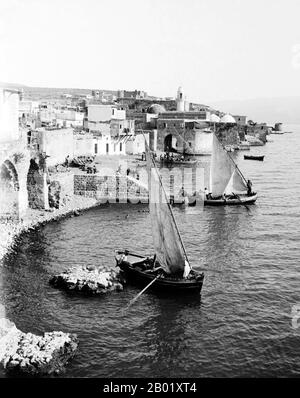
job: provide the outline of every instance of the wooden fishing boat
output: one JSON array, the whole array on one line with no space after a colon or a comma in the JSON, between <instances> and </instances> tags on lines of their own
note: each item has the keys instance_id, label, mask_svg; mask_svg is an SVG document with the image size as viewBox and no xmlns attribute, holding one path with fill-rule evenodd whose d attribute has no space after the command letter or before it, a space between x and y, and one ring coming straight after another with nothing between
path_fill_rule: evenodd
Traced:
<instances>
[{"instance_id":1,"label":"wooden fishing boat","mask_svg":"<svg viewBox=\"0 0 300 398\"><path fill-rule=\"evenodd\" d=\"M264 155L260 156L256 155L258 156L254 155L244 155L244 159L249 160L254 160L263 161L264 159Z\"/></svg>"},{"instance_id":2,"label":"wooden fishing boat","mask_svg":"<svg viewBox=\"0 0 300 398\"><path fill-rule=\"evenodd\" d=\"M176 291L184 293L193 292L200 292L203 284L204 274L192 269L169 201L153 157L145 139L148 178L149 208L152 231L152 235L155 251L155 255L151 257L136 255L127 250L122 251L118 250L115 257L117 265L123 273L127 282L140 283L147 285L145 289L151 286L154 289L169 291ZM139 262L128 261L127 255L129 255L141 258Z\"/></svg>"},{"instance_id":3,"label":"wooden fishing boat","mask_svg":"<svg viewBox=\"0 0 300 398\"><path fill-rule=\"evenodd\" d=\"M231 205L245 205L254 203L257 198L257 193L252 192L252 184L250 180L247 181L230 154L225 149L215 134L213 135L213 145L210 169L210 191L205 189L204 205L218 206Z\"/></svg>"},{"instance_id":4,"label":"wooden fishing boat","mask_svg":"<svg viewBox=\"0 0 300 398\"><path fill-rule=\"evenodd\" d=\"M163 291L190 292L200 292L203 284L204 274L202 273L191 270L187 278L182 278L182 276L170 275L166 274L160 267L159 263L154 264L154 258L145 257L142 261L134 262L130 262L122 257L123 254L130 253L126 251L118 251L116 257L116 264L123 272L126 280L128 280L142 286L146 286L152 281L157 278L153 284L152 289Z\"/></svg>"},{"instance_id":5,"label":"wooden fishing boat","mask_svg":"<svg viewBox=\"0 0 300 398\"><path fill-rule=\"evenodd\" d=\"M254 204L257 199L257 193L253 193L253 194L249 196L247 195L231 195L225 196L225 199L221 198L217 198L207 199L204 200L204 205L214 206L233 205L243 205Z\"/></svg>"}]
</instances>

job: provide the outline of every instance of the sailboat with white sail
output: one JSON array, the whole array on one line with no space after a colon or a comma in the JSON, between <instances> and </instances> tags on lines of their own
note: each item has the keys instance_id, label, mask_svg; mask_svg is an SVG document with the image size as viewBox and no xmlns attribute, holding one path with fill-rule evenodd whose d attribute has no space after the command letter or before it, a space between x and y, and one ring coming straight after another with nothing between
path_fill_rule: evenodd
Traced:
<instances>
[{"instance_id":1,"label":"sailboat with white sail","mask_svg":"<svg viewBox=\"0 0 300 398\"><path fill-rule=\"evenodd\" d=\"M171 207L152 155L146 142L146 151L148 178L149 206L153 240L155 251L154 256L146 256L134 253L128 250L116 250L116 257L117 266L123 271L127 280L134 282L139 282L145 285L152 284L153 288L170 291L193 292L195 291L200 292L202 287L204 276L203 272L198 272L192 268ZM140 260L135 262L129 261L129 257L140 257Z\"/></svg>"},{"instance_id":2,"label":"sailboat with white sail","mask_svg":"<svg viewBox=\"0 0 300 398\"><path fill-rule=\"evenodd\" d=\"M232 158L223 147L215 133L213 139L213 146L210 171L210 190L204 199L204 205L230 205L251 204L255 202L257 198L257 193L252 191L252 185L249 179L248 182Z\"/></svg>"}]
</instances>

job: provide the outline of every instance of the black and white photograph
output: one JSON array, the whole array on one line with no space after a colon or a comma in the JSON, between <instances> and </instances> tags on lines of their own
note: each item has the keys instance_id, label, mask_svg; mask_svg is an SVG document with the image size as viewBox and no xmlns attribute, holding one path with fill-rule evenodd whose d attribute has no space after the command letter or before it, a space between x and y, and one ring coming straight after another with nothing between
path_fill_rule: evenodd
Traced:
<instances>
[{"instance_id":1,"label":"black and white photograph","mask_svg":"<svg viewBox=\"0 0 300 398\"><path fill-rule=\"evenodd\" d=\"M132 396L142 393L203 393L201 383L208 379L288 379L300 377L300 22L300 0L0 0L0 377L4 384L19 379L27 383L97 380L96 393L121 393Z\"/></svg>"}]
</instances>

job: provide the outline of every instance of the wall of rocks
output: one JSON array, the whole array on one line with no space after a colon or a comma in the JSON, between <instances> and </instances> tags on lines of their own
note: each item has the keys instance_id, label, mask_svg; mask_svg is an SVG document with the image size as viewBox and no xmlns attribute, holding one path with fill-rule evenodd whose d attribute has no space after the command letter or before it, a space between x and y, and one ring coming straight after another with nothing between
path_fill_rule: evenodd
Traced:
<instances>
[{"instance_id":1,"label":"wall of rocks","mask_svg":"<svg viewBox=\"0 0 300 398\"><path fill-rule=\"evenodd\" d=\"M240 126L225 124L221 124L216 126L216 134L218 138L223 145L238 145L240 142L240 140L243 140L243 136L242 132L243 130Z\"/></svg>"},{"instance_id":2,"label":"wall of rocks","mask_svg":"<svg viewBox=\"0 0 300 398\"><path fill-rule=\"evenodd\" d=\"M60 208L61 188L61 184L57 181L52 181L49 185L48 197L49 201L49 207L52 208L56 208L56 209Z\"/></svg>"},{"instance_id":3,"label":"wall of rocks","mask_svg":"<svg viewBox=\"0 0 300 398\"><path fill-rule=\"evenodd\" d=\"M34 159L30 159L30 167L27 176L27 181L28 201L29 207L33 209L44 209L45 207L47 199L45 190L47 190L47 183L45 180L44 171L40 167L38 163Z\"/></svg>"},{"instance_id":4,"label":"wall of rocks","mask_svg":"<svg viewBox=\"0 0 300 398\"><path fill-rule=\"evenodd\" d=\"M129 201L133 203L137 202L148 203L148 188L134 179L123 176L76 175L74 175L74 194L77 195L94 198L101 202L120 203L126 203Z\"/></svg>"},{"instance_id":5,"label":"wall of rocks","mask_svg":"<svg viewBox=\"0 0 300 398\"><path fill-rule=\"evenodd\" d=\"M225 145L238 145L239 141L243 141L247 138L244 137L247 135L255 136L265 143L267 140L266 136L269 134L269 126L261 124L255 125L243 125L245 126L237 125L224 124L220 124L216 126L216 132L221 142Z\"/></svg>"},{"instance_id":6,"label":"wall of rocks","mask_svg":"<svg viewBox=\"0 0 300 398\"><path fill-rule=\"evenodd\" d=\"M59 208L63 207L67 205L72 201L74 194L74 178L73 174L67 173L57 173L49 176L50 180L49 191L49 208Z\"/></svg>"}]
</instances>

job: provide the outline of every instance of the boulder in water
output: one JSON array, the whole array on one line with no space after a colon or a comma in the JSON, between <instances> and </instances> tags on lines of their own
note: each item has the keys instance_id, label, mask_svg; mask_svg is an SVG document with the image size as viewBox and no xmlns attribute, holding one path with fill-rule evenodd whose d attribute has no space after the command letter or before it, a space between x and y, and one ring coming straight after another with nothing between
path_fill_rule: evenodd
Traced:
<instances>
[{"instance_id":1,"label":"boulder in water","mask_svg":"<svg viewBox=\"0 0 300 398\"><path fill-rule=\"evenodd\" d=\"M124 280L122 276L114 270L102 266L98 268L91 266L87 266L83 267L74 267L50 278L49 283L55 287L64 289L64 290L84 293L90 295L100 295L114 291L122 291Z\"/></svg>"}]
</instances>

